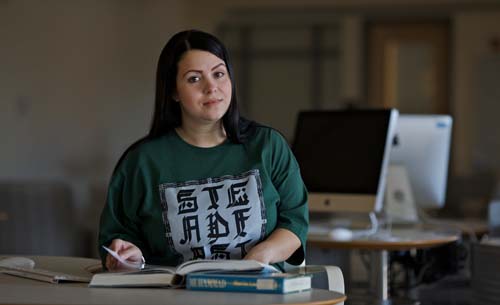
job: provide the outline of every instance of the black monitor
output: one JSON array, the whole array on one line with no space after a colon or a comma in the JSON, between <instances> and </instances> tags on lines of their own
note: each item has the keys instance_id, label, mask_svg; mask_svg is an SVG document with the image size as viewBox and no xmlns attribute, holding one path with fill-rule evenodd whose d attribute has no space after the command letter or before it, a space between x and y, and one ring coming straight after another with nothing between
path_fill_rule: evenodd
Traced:
<instances>
[{"instance_id":1,"label":"black monitor","mask_svg":"<svg viewBox=\"0 0 500 305\"><path fill-rule=\"evenodd\" d=\"M309 206L311 211L348 212L367 212L380 211L382 207L389 155L398 114L397 110L391 109L371 110L306 111L299 113L294 141L292 147L300 166L302 176L309 192Z\"/></svg>"}]
</instances>

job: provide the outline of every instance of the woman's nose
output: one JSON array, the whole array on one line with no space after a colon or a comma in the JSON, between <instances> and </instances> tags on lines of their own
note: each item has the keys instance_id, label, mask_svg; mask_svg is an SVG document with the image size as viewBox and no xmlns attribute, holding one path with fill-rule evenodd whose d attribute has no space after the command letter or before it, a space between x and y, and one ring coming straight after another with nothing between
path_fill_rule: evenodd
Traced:
<instances>
[{"instance_id":1,"label":"woman's nose","mask_svg":"<svg viewBox=\"0 0 500 305\"><path fill-rule=\"evenodd\" d=\"M205 85L205 91L208 93L212 93L216 91L217 91L217 85L214 79L208 79Z\"/></svg>"}]
</instances>

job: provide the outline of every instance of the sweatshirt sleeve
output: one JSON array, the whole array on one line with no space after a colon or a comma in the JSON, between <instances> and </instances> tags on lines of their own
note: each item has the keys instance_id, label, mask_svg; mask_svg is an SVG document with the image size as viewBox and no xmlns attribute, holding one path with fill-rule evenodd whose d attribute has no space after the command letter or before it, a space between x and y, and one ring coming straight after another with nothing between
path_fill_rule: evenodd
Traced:
<instances>
[{"instance_id":1,"label":"sweatshirt sleeve","mask_svg":"<svg viewBox=\"0 0 500 305\"><path fill-rule=\"evenodd\" d=\"M98 245L103 265L107 254L102 248L103 245L107 246L111 243L113 239L121 239L132 243L141 249L144 256L144 240L142 237L139 213L139 209L143 201L144 195L144 188L140 176L138 166L131 166L127 160L124 160L111 179L108 189L106 202L101 214L99 232Z\"/></svg>"},{"instance_id":2,"label":"sweatshirt sleeve","mask_svg":"<svg viewBox=\"0 0 500 305\"><path fill-rule=\"evenodd\" d=\"M295 265L301 264L305 257L305 248L309 223L308 202L308 193L301 176L299 166L286 140L277 132L273 130L272 137L273 148L272 159L273 167L271 172L273 183L280 196L280 202L278 208L278 222L277 227L287 229L296 235L301 242L301 246L286 262Z\"/></svg>"}]
</instances>

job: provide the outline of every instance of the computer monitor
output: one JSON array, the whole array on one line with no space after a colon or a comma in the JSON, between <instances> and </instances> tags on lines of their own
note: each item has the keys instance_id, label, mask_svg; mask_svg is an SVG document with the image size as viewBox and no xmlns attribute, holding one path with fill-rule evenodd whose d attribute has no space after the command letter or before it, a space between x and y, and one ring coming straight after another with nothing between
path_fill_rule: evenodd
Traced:
<instances>
[{"instance_id":1,"label":"computer monitor","mask_svg":"<svg viewBox=\"0 0 500 305\"><path fill-rule=\"evenodd\" d=\"M308 111L299 113L294 141L292 147L294 153L299 163L302 176L309 193L309 207L311 212L351 212L368 213L381 210L383 201L385 178L389 161L389 153L393 138L398 114L397 110L391 109L373 110Z\"/></svg>"},{"instance_id":2,"label":"computer monitor","mask_svg":"<svg viewBox=\"0 0 500 305\"><path fill-rule=\"evenodd\" d=\"M448 173L452 124L452 118L448 115L400 115L397 124L396 134L390 156L390 165L402 165L406 170L412 195L418 208L425 209L438 209L444 207ZM387 189L391 188L390 181L388 181Z\"/></svg>"}]
</instances>

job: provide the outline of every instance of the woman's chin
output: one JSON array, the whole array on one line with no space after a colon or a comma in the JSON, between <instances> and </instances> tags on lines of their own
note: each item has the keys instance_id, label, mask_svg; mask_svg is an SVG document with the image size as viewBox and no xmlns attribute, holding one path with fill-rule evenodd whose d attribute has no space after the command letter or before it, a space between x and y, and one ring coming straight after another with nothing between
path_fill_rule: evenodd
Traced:
<instances>
[{"instance_id":1,"label":"woman's chin","mask_svg":"<svg viewBox=\"0 0 500 305\"><path fill-rule=\"evenodd\" d=\"M225 113L225 111L208 111L203 114L203 119L209 122L216 122L222 119Z\"/></svg>"}]
</instances>

